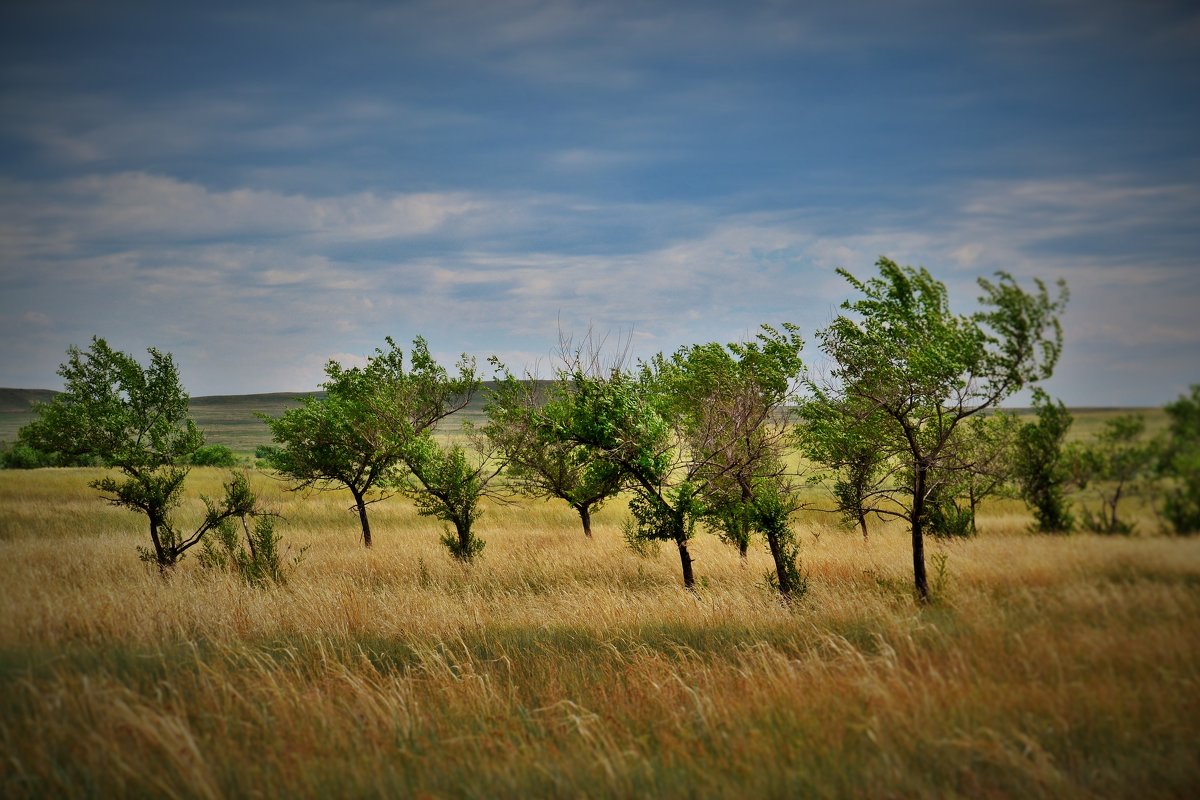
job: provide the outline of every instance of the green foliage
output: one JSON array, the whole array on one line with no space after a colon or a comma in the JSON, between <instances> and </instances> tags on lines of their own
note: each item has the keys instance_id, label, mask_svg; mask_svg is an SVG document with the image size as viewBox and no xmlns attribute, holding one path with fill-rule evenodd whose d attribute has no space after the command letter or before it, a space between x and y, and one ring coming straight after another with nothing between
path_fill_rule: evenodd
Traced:
<instances>
[{"instance_id":1,"label":"green foliage","mask_svg":"<svg viewBox=\"0 0 1200 800\"><path fill-rule=\"evenodd\" d=\"M305 397L300 408L290 409L279 417L261 416L271 429L277 448L264 451L264 462L301 488L333 489L345 486L352 493L360 519L364 545L371 545L371 533L366 510L369 494L395 480L407 447L444 417L464 406L479 385L473 361L464 356L458 365L459 375L453 379L431 356L424 338L418 337L413 341L408 368L403 353L390 337L387 351L378 348L363 367L344 368L333 360L327 364L323 398Z\"/></svg>"},{"instance_id":2,"label":"green foliage","mask_svg":"<svg viewBox=\"0 0 1200 800\"><path fill-rule=\"evenodd\" d=\"M1032 507L1035 519L1035 530L1044 533L1066 533L1073 529L1075 521L1068 508L1065 492L1073 479L1072 457L1063 444L1074 419L1061 401L1053 401L1042 389L1034 389L1033 404L1037 417L1036 421L1024 424L1017 434L1015 468L1022 498Z\"/></svg>"},{"instance_id":3,"label":"green foliage","mask_svg":"<svg viewBox=\"0 0 1200 800\"><path fill-rule=\"evenodd\" d=\"M403 455L407 473L399 483L402 491L413 500L420 515L432 517L454 524L454 531L445 531L442 540L455 558L470 563L483 549L485 542L473 533L473 523L481 516L480 501L487 493L489 484L502 469L502 465L488 458L488 454L473 455L457 443L446 446L440 445L430 434L426 433L409 443Z\"/></svg>"},{"instance_id":4,"label":"green foliage","mask_svg":"<svg viewBox=\"0 0 1200 800\"><path fill-rule=\"evenodd\" d=\"M754 526L764 534L773 557L776 569L765 576L766 583L771 590L779 592L785 601L799 601L808 593L808 574L799 566L799 544L789 523L790 514L794 511L795 498L777 484L773 483L762 487L753 495Z\"/></svg>"},{"instance_id":5,"label":"green foliage","mask_svg":"<svg viewBox=\"0 0 1200 800\"><path fill-rule=\"evenodd\" d=\"M1200 385L1193 385L1189 394L1183 395L1165 408L1170 419L1166 440L1158 462L1158 473L1167 481L1162 509L1163 516L1175 533L1182 535L1200 533Z\"/></svg>"},{"instance_id":6,"label":"green foliage","mask_svg":"<svg viewBox=\"0 0 1200 800\"><path fill-rule=\"evenodd\" d=\"M180 504L189 461L203 443L202 435L188 415L188 395L184 392L172 357L150 347L150 364L144 368L130 356L112 349L97 336L86 353L73 346L68 351L68 361L58 369L66 388L49 403L37 406L38 418L20 431L20 442L33 449L73 458L97 458L106 466L117 470L120 477L109 475L91 482L111 503L147 515L153 549L139 548L140 557L166 571L209 531L228 518L253 514L256 500L244 475L235 475L225 487L225 497L218 501L205 499L206 513L203 522L189 535L177 528L170 514Z\"/></svg>"},{"instance_id":7,"label":"green foliage","mask_svg":"<svg viewBox=\"0 0 1200 800\"><path fill-rule=\"evenodd\" d=\"M893 489L893 475L899 456L893 451L895 444L882 436L887 424L882 418L871 421L870 417L879 413L872 404L854 404L851 399L819 395L808 399L797 407L801 422L794 430L795 443L806 457L823 467L827 471L817 478L828 487L844 523L849 526L857 525L865 539L868 535L867 522L868 515L888 505Z\"/></svg>"},{"instance_id":8,"label":"green foliage","mask_svg":"<svg viewBox=\"0 0 1200 800\"><path fill-rule=\"evenodd\" d=\"M863 297L842 304L846 312L817 334L823 351L834 362L829 385L810 384L814 404L828 408L848 408L850 427L860 441L878 443L882 455L904 457L904 472L912 477L887 492L898 514L912 524L914 580L920 598L929 596L924 560L925 501L939 470L946 470L954 459L955 430L968 418L994 406L1029 383L1049 377L1061 351L1062 337L1058 317L1066 303L1066 290L1060 282L1060 296L1053 300L1040 280L1034 292L1026 292L1007 273L999 273L996 282L979 279L981 310L971 315L956 315L950 310L946 288L925 270L900 266L886 258L879 259L880 276L862 282L843 270L839 271Z\"/></svg>"},{"instance_id":9,"label":"green foliage","mask_svg":"<svg viewBox=\"0 0 1200 800\"><path fill-rule=\"evenodd\" d=\"M202 542L197 560L203 568L236 574L251 585L285 584L289 572L301 563L306 547L289 559L280 546L282 538L275 530L275 519L267 515L257 515L252 528L244 517L240 519L241 525L235 525L232 519L223 519ZM238 535L239 526L245 538Z\"/></svg>"},{"instance_id":10,"label":"green foliage","mask_svg":"<svg viewBox=\"0 0 1200 800\"><path fill-rule=\"evenodd\" d=\"M238 458L229 447L221 444L210 444L201 446L194 451L190 458L190 463L195 466L232 467L238 464Z\"/></svg>"},{"instance_id":11,"label":"green foliage","mask_svg":"<svg viewBox=\"0 0 1200 800\"><path fill-rule=\"evenodd\" d=\"M542 418L570 419L575 396L563 378L543 386L532 380L519 380L494 360L503 376L489 394L485 407L488 419L482 431L492 447L503 456L506 466L506 476L511 486L526 496L559 498L570 504L580 515L585 535L590 536L590 514L622 490L626 478L621 470L594 450L574 442L558 439L550 427L539 423Z\"/></svg>"},{"instance_id":12,"label":"green foliage","mask_svg":"<svg viewBox=\"0 0 1200 800\"><path fill-rule=\"evenodd\" d=\"M1082 513L1082 524L1085 529L1108 534L1128 534L1133 532L1133 525L1117 516L1121 500L1142 493L1157 457L1156 444L1144 438L1145 420L1141 414L1127 414L1106 421L1102 430L1077 453L1081 481L1101 503L1101 510L1097 514L1085 508Z\"/></svg>"},{"instance_id":13,"label":"green foliage","mask_svg":"<svg viewBox=\"0 0 1200 800\"><path fill-rule=\"evenodd\" d=\"M100 460L90 455L67 455L62 453L42 451L23 441L18 441L10 445L0 442L0 469L34 469L52 467L84 467L97 466Z\"/></svg>"}]
</instances>

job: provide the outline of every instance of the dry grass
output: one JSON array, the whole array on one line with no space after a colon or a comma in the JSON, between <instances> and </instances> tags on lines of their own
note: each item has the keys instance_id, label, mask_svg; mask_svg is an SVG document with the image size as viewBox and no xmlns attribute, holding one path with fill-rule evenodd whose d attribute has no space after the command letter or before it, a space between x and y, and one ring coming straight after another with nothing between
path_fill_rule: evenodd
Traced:
<instances>
[{"instance_id":1,"label":"dry grass","mask_svg":"<svg viewBox=\"0 0 1200 800\"><path fill-rule=\"evenodd\" d=\"M289 519L283 531L309 554L287 585L260 591L199 570L190 558L168 582L142 567L133 550L145 537L140 517L102 505L85 485L89 471L0 472L0 795L8 797L161 795L186 797L265 796L909 796L1026 797L1195 796L1200 785L1200 636L1200 541L1162 538L1034 537L1024 533L1030 519L1012 502L989 508L978 539L931 548L946 558L936 605L918 609L909 593L910 559L902 530L883 529L866 544L813 511L797 519L812 591L798 607L782 607L761 585L770 560L760 545L746 564L712 536L700 535L694 546L700 592L683 592L673 548L647 560L631 554L620 540L621 507L603 510L589 543L565 506L537 502L489 508L478 529L488 543L481 562L467 570L450 560L437 539L438 528L397 499L372 507L377 547L363 551L347 495L292 496L261 475L254 482ZM218 493L220 473L197 469L192 492Z\"/></svg>"}]
</instances>

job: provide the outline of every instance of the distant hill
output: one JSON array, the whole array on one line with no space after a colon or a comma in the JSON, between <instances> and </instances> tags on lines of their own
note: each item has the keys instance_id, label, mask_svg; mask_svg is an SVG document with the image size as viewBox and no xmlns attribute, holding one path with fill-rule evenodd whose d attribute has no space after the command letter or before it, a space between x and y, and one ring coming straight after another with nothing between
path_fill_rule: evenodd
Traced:
<instances>
[{"instance_id":1,"label":"distant hill","mask_svg":"<svg viewBox=\"0 0 1200 800\"><path fill-rule=\"evenodd\" d=\"M191 397L190 412L203 432L208 442L224 444L241 453L252 453L257 446L271 443L269 429L255 414L275 416L300 403L304 397L321 397L323 392L281 392L241 395L220 395ZM49 390L0 388L0 442L14 442L18 430L34 418L32 409L35 403L50 401L58 392ZM1100 430L1105 420L1122 413L1145 413L1149 433L1156 433L1166 428L1167 418L1162 408L1116 408L1080 407L1071 409L1076 419L1069 438L1076 440L1086 439ZM444 431L456 430L461 421L483 422L488 389L496 385L494 381L485 381L483 390L474 397L465 409L445 421L440 428ZM1024 418L1033 412L1029 408L1012 408ZM539 390L549 385L550 381L538 380Z\"/></svg>"},{"instance_id":2,"label":"distant hill","mask_svg":"<svg viewBox=\"0 0 1200 800\"><path fill-rule=\"evenodd\" d=\"M57 392L51 390L0 388L0 413L26 413L30 411L35 403L46 402L52 399Z\"/></svg>"}]
</instances>

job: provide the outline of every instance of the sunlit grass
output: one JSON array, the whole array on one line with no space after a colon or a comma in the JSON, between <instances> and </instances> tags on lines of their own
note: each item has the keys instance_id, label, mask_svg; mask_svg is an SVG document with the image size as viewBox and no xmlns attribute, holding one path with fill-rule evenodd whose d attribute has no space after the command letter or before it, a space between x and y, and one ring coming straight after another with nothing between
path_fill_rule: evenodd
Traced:
<instances>
[{"instance_id":1,"label":"sunlit grass","mask_svg":"<svg viewBox=\"0 0 1200 800\"><path fill-rule=\"evenodd\" d=\"M621 542L622 502L598 513L590 542L566 505L536 501L489 505L476 530L488 545L474 567L458 565L438 542L439 526L398 497L370 507L376 546L365 551L347 492L296 494L265 475L253 475L255 489L283 515L286 541L308 553L285 586L257 590L186 560L168 581L138 561L135 548L147 540L142 517L104 505L86 484L96 470L0 472L0 793L6 797L161 795L194 796L813 796L1191 796L1200 782L1200 636L1200 541L1162 537L1031 536L1028 513L1014 500L985 506L977 539L928 545L936 603L923 609L912 600L909 540L900 524L878 525L867 542L819 510L803 511L796 520L810 591L799 605L783 606L762 584L772 561L758 542L745 562L712 535L700 534L693 545L699 591L684 592L673 547L639 558ZM219 494L220 471L195 470L181 520L199 515L198 493Z\"/></svg>"}]
</instances>

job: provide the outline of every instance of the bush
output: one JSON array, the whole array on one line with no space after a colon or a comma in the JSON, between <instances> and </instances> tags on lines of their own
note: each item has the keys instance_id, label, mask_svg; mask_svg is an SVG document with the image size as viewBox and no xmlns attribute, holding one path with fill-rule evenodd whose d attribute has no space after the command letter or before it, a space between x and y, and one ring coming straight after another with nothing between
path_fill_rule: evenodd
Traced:
<instances>
[{"instance_id":1,"label":"bush","mask_svg":"<svg viewBox=\"0 0 1200 800\"><path fill-rule=\"evenodd\" d=\"M256 518L252 529L242 519L242 528L245 534L245 543L238 535L237 527L232 519L223 520L202 542L198 561L204 569L234 573L250 584L260 586L270 583L284 584L288 573L304 558L304 548L295 556L285 561L286 552L280 553L281 536L275 532L275 522L272 517L263 515Z\"/></svg>"},{"instance_id":2,"label":"bush","mask_svg":"<svg viewBox=\"0 0 1200 800\"><path fill-rule=\"evenodd\" d=\"M235 454L229 447L219 444L209 444L197 448L190 457L190 464L197 466L232 467L238 465L238 460Z\"/></svg>"},{"instance_id":3,"label":"bush","mask_svg":"<svg viewBox=\"0 0 1200 800\"><path fill-rule=\"evenodd\" d=\"M0 469L32 469L52 467L79 467L96 466L100 463L97 458L89 456L66 456L60 453L48 453L23 442L18 442L11 445L0 444Z\"/></svg>"}]
</instances>

